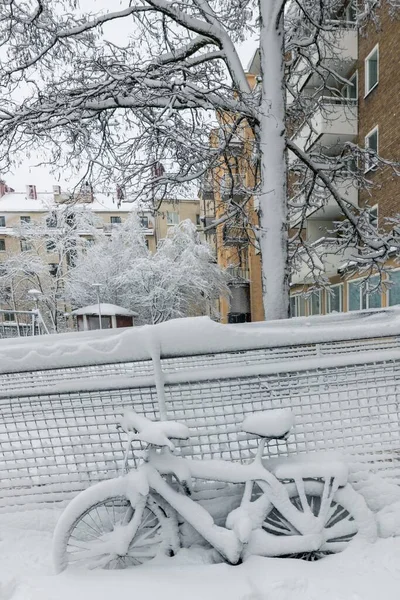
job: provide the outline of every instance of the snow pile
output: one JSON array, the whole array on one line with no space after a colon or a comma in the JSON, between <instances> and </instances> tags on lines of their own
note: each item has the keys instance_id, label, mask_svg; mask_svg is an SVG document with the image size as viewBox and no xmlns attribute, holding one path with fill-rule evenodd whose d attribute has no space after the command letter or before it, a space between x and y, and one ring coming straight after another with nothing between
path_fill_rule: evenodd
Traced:
<instances>
[{"instance_id":1,"label":"snow pile","mask_svg":"<svg viewBox=\"0 0 400 600\"><path fill-rule=\"evenodd\" d=\"M107 330L51 335L27 339L0 340L0 372L6 373L47 368L62 368L106 363L149 359L149 349L146 343L149 328L157 342L162 357L185 356L262 348L272 348L296 345L330 343L335 341L358 340L369 338L400 335L400 310L391 308L340 315L340 327L337 316L302 318L273 322L242 325L223 325L213 322L207 317L198 317L182 319L175 319L153 326L146 326L120 330ZM394 356L396 351L390 350Z\"/></svg>"},{"instance_id":2,"label":"snow pile","mask_svg":"<svg viewBox=\"0 0 400 600\"><path fill-rule=\"evenodd\" d=\"M203 549L183 550L175 558L154 561L144 566L123 571L68 571L59 576L54 576L50 561L52 529L59 513L55 510L49 509L15 515L0 515L0 600L106 600L135 597L141 600L179 600L186 598L193 600L295 600L388 600L398 600L400 575L400 539L389 539L356 548L314 563L285 559L268 559L254 557L237 567L214 563L216 557Z\"/></svg>"}]
</instances>

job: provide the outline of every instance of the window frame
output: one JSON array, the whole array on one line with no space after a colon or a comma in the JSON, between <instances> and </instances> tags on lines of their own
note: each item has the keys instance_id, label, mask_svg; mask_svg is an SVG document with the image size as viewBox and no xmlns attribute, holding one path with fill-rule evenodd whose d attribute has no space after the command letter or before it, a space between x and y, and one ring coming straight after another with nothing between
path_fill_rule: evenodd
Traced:
<instances>
[{"instance_id":1,"label":"window frame","mask_svg":"<svg viewBox=\"0 0 400 600\"><path fill-rule=\"evenodd\" d=\"M293 318L298 318L308 316L306 315L307 309L307 300L309 300L304 297L304 295L300 293L297 293L290 296L290 300L294 299L295 313L292 317ZM299 314L299 306L302 301L303 301L304 310L304 314Z\"/></svg>"},{"instance_id":2,"label":"window frame","mask_svg":"<svg viewBox=\"0 0 400 600\"><path fill-rule=\"evenodd\" d=\"M356 70L351 77L347 78L350 83L354 78L355 80L355 86L354 86L356 93L355 98L352 98L345 93L350 89L350 88L349 84L345 84L342 88L341 91L343 98L353 101L357 101L359 96L358 91L358 70Z\"/></svg>"},{"instance_id":3,"label":"window frame","mask_svg":"<svg viewBox=\"0 0 400 600\"><path fill-rule=\"evenodd\" d=\"M378 156L379 152L379 125L377 125L372 129L365 135L364 142L364 147L367 151L370 147L367 142L376 132L376 141L377 139L376 147L376 151L375 151ZM373 158L368 158L368 160L366 155L365 158L365 163L364 174L370 171L376 169L376 163Z\"/></svg>"},{"instance_id":4,"label":"window frame","mask_svg":"<svg viewBox=\"0 0 400 600\"><path fill-rule=\"evenodd\" d=\"M366 57L364 61L365 76L364 77L365 88L365 92L364 99L378 86L379 82L379 61L380 57L379 50L379 42L372 49ZM368 66L371 56L376 52L377 54L377 80L375 84L371 87L369 87L369 71Z\"/></svg>"},{"instance_id":5,"label":"window frame","mask_svg":"<svg viewBox=\"0 0 400 600\"><path fill-rule=\"evenodd\" d=\"M116 215L118 216L113 215L115 216L110 216L110 224L114 225L118 225L122 224L122 221L121 216Z\"/></svg>"},{"instance_id":6,"label":"window frame","mask_svg":"<svg viewBox=\"0 0 400 600\"><path fill-rule=\"evenodd\" d=\"M20 224L30 224L31 222L31 216L27 215L21 215L20 218Z\"/></svg>"},{"instance_id":7,"label":"window frame","mask_svg":"<svg viewBox=\"0 0 400 600\"><path fill-rule=\"evenodd\" d=\"M337 288L341 289L341 292L339 298L339 311L337 312L341 313L344 312L344 285L342 281L341 283L333 284L329 286L329 289L333 288ZM326 290L325 297L325 310L326 314L332 314L334 310L331 310L331 295L328 290L327 292Z\"/></svg>"},{"instance_id":8,"label":"window frame","mask_svg":"<svg viewBox=\"0 0 400 600\"><path fill-rule=\"evenodd\" d=\"M390 295L391 287L387 287L386 294L386 299L387 307L394 306L398 306L398 304L390 304ZM390 280L390 275L391 273L400 272L400 268L394 268L396 269L391 269L387 274L389 277L386 281Z\"/></svg>"},{"instance_id":9,"label":"window frame","mask_svg":"<svg viewBox=\"0 0 400 600\"><path fill-rule=\"evenodd\" d=\"M369 304L371 295L367 293L363 294L363 285L369 285L370 278L364 281L364 284L358 285L359 299L359 307L355 309L350 309L350 293L349 288L350 284L359 282L364 280L361 277L347 281L347 312L353 312L359 310L370 310L382 308L383 302L383 293L381 289L380 294L380 307L370 307ZM363 296L365 296L365 307L363 307ZM376 274L371 276L371 278L380 276Z\"/></svg>"},{"instance_id":10,"label":"window frame","mask_svg":"<svg viewBox=\"0 0 400 600\"><path fill-rule=\"evenodd\" d=\"M6 219L5 215L0 215L0 228L5 228L6 226Z\"/></svg>"},{"instance_id":11,"label":"window frame","mask_svg":"<svg viewBox=\"0 0 400 600\"><path fill-rule=\"evenodd\" d=\"M166 211L166 217L167 225L170 226L174 226L179 224L179 213L175 211ZM171 215L176 215L176 221L172 220L171 222L169 216Z\"/></svg>"},{"instance_id":12,"label":"window frame","mask_svg":"<svg viewBox=\"0 0 400 600\"><path fill-rule=\"evenodd\" d=\"M32 244L25 238L20 238L20 246L21 252L28 252L32 250Z\"/></svg>"},{"instance_id":13,"label":"window frame","mask_svg":"<svg viewBox=\"0 0 400 600\"><path fill-rule=\"evenodd\" d=\"M0 238L0 243L3 247L2 249L0 245L0 252L6 252L6 240L4 238Z\"/></svg>"}]
</instances>

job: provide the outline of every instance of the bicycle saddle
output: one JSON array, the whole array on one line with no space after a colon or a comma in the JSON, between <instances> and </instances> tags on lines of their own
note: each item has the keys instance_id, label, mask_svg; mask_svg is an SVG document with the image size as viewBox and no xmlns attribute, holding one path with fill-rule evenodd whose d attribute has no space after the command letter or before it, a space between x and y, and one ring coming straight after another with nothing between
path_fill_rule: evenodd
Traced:
<instances>
[{"instance_id":1,"label":"bicycle saddle","mask_svg":"<svg viewBox=\"0 0 400 600\"><path fill-rule=\"evenodd\" d=\"M153 421L144 416L137 413L131 409L125 409L121 424L122 428L126 431L131 431L136 434L134 438L147 443L159 446L167 446L173 450L174 447L170 440L171 438L178 439L188 439L190 435L189 430L186 425L173 421Z\"/></svg>"},{"instance_id":2,"label":"bicycle saddle","mask_svg":"<svg viewBox=\"0 0 400 600\"><path fill-rule=\"evenodd\" d=\"M247 433L270 439L283 439L287 437L293 427L294 421L294 415L290 409L272 409L274 410L262 411L246 416L242 424L242 430Z\"/></svg>"}]
</instances>

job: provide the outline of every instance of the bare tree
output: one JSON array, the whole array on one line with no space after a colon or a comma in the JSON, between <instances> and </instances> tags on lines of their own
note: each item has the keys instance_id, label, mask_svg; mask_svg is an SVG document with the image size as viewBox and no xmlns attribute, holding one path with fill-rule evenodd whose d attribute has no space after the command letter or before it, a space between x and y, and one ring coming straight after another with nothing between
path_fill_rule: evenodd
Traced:
<instances>
[{"instance_id":1,"label":"bare tree","mask_svg":"<svg viewBox=\"0 0 400 600\"><path fill-rule=\"evenodd\" d=\"M49 161L60 166L63 162L86 169L83 176L118 184L127 197L139 196L152 202L175 196L210 171L219 180L222 173L227 174L232 187L244 185L246 193L239 203L230 194L222 221L241 218L244 227L249 226L245 201L255 195L259 201L259 226L252 225L262 256L262 275L266 318L280 318L288 315L289 270L287 181L288 177L287 150L295 157L290 166L299 189L295 203L303 218L312 202L314 187L321 187L334 197L346 220L345 243L356 245L355 260L365 265L381 267L394 243L391 233L376 233L361 210L353 208L340 194L334 181L337 171L349 168L350 154L362 156L365 151L348 145L335 161L322 150L309 153L307 143L298 144L291 134L308 123L312 136L312 114L326 90L337 90L340 84L349 83L324 61L327 47L335 50L335 21L344 7L340 0L184 0L126 0L119 11L84 14L76 0L31 0L1 0L0 37L2 43L0 71L1 94L0 123L0 162L4 170L17 151L26 152L34 146L53 151ZM259 79L250 80L238 56L238 44L251 34L259 39ZM299 90L299 65L321 78L320 93L310 98ZM359 0L354 25L359 28L375 18L376 0ZM129 34L115 44L106 33L111 22L125 23ZM250 169L252 176L239 184L237 174ZM243 155L234 157L238 137L243 143ZM398 0L387 0L387 5L395 11ZM288 91L295 100L289 105L286 101Z\"/></svg>"}]
</instances>

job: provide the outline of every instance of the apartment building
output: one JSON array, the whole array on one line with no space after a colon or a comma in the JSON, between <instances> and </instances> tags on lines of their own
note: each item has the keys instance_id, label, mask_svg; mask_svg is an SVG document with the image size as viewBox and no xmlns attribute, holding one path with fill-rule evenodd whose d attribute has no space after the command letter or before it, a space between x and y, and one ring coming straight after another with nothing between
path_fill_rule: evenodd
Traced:
<instances>
[{"instance_id":1,"label":"apartment building","mask_svg":"<svg viewBox=\"0 0 400 600\"><path fill-rule=\"evenodd\" d=\"M357 32L352 26L350 12L344 13L343 28L338 27L336 48L339 55L331 58L340 74L353 85L345 85L340 89L342 100L335 98L330 111L316 112L313 122L315 140L311 138L311 144L322 144L328 154L340 154L344 142L355 142L361 147L370 148L388 160L400 161L400 80L397 67L400 62L400 22L389 15L388 7L383 5L379 12L379 27L371 23L364 32ZM324 271L329 280L329 287L304 295L309 287L310 274L306 263L292 275L291 312L293 316L338 312L394 305L400 303L400 269L394 256L386 265L390 269L390 280L392 285L379 288L380 276L372 275L367 282L362 283L363 277L353 269L351 258L356 250L350 247L339 251L335 248L337 241L332 235L335 221L343 219L340 209L332 197L328 196L321 205L307 216L303 234L309 243L318 249ZM370 191L359 189L355 181L347 177L340 180L337 185L340 194L355 207L368 208L371 221L380 228L385 228L388 218L395 218L400 212L400 178L394 175L390 166L374 170L374 164L365 162L365 176L374 184ZM304 80L304 86L317 86L319 81L313 77ZM296 141L301 142L301 130ZM294 221L291 226L298 226Z\"/></svg>"},{"instance_id":2,"label":"apartment building","mask_svg":"<svg viewBox=\"0 0 400 600\"><path fill-rule=\"evenodd\" d=\"M339 155L347 141L375 151L384 158L400 162L400 78L398 72L400 61L400 21L390 16L384 2L378 13L379 27L372 23L361 33L354 27L354 12L351 4L344 4L324 59L337 74L349 82L342 85L329 80L329 92L323 91L320 77L315 73L308 71L304 60L298 62L297 87L305 97L315 95L316 90L322 89L316 110L309 122L294 130L293 138L299 147L308 150L320 148L329 156ZM386 266L390 271L390 285L379 287L380 277L372 275L366 284L354 269L351 259L357 249L340 247L335 232L335 222L342 220L343 216L334 198L325 192L314 199L313 206L301 220L293 214L290 221L291 232L300 235L319 256L319 267L328 279L324 289L315 290L309 264L299 261L293 270L291 280L291 316L302 316L388 306L400 303L400 266L393 255ZM230 243L217 229L215 236L219 261L226 266L230 262L246 265L244 280L248 288L232 295L231 305L221 306L225 322L263 319L260 263L257 249L248 244L246 249L234 240ZM360 189L354 179L347 175L335 181L338 191L353 207L368 207L371 221L381 228L386 227L386 220L400 215L400 180L389 167L375 170L373 164L365 164L365 175L375 186L369 191ZM206 220L210 219L204 197L212 193L216 202L215 213L218 219L218 203L223 201L223 184L219 195L218 186L208 187L204 183L202 212ZM257 51L249 66L249 79L260 75L259 55ZM247 260L237 260L238 253L244 254ZM257 206L253 206L254 211L253 220L257 219ZM236 296L241 300L237 307Z\"/></svg>"},{"instance_id":3,"label":"apartment building","mask_svg":"<svg viewBox=\"0 0 400 600\"><path fill-rule=\"evenodd\" d=\"M249 192L254 188L255 178L251 159L252 145L251 132L243 123L229 143L231 154L227 163L210 172L203 182L199 193L201 220L207 242L214 248L218 263L227 270L230 276L230 298L221 298L219 308L222 323L239 323L264 320L264 314L262 300L261 271L261 261L251 224L257 224L258 219L253 197ZM228 205L242 207L235 219L220 223L214 228L209 228L213 221L223 220ZM221 123L221 129L215 130L211 136L210 143L215 148L218 144L218 137L224 134L225 123ZM251 86L256 85L256 77L249 72L248 79Z\"/></svg>"},{"instance_id":4,"label":"apartment building","mask_svg":"<svg viewBox=\"0 0 400 600\"><path fill-rule=\"evenodd\" d=\"M132 210L133 205L129 202L121 200L120 191L116 190L115 194L105 194L93 192L90 186L84 187L71 201L69 195L63 192L59 186L54 186L52 192L39 192L34 185L28 185L24 191L16 191L7 186L1 179L0 184L0 267L5 258L22 253L28 248L29 244L21 235L21 225L28 223L44 223L43 237L46 238L57 225L57 214L70 209L72 215L84 208L95 216L94 223L97 229L111 234L112 229L117 227L127 219ZM155 252L159 241L166 237L168 228L188 218L198 226L200 222L199 200L182 200L176 201L165 201L161 204L159 212L155 215L149 210L140 210L139 215L148 248L151 252ZM49 274L55 274L58 258L54 253L54 248L44 246L44 254L49 265ZM13 309L11 301L6 295L0 298L0 309L6 310ZM83 229L77 231L79 238L90 243L92 238L90 231ZM32 299L27 295L24 310L34 308ZM66 308L60 289L60 309L65 312Z\"/></svg>"}]
</instances>

